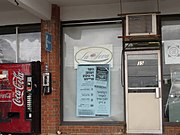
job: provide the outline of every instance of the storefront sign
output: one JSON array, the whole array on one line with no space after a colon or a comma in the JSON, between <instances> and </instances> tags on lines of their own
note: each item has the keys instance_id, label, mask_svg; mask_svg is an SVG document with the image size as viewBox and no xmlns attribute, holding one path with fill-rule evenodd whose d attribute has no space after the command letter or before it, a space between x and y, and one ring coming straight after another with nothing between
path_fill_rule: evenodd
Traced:
<instances>
[{"instance_id":1,"label":"storefront sign","mask_svg":"<svg viewBox=\"0 0 180 135\"><path fill-rule=\"evenodd\" d=\"M113 66L113 60L112 45L106 45L102 46L98 46L92 47L93 46L83 47L74 47L74 68L76 69L78 64L110 64L112 68Z\"/></svg>"},{"instance_id":2,"label":"storefront sign","mask_svg":"<svg viewBox=\"0 0 180 135\"><path fill-rule=\"evenodd\" d=\"M110 114L110 72L109 70L110 68L108 64L104 64L100 65L79 65L77 69L77 105L76 110L77 116L96 117L102 117L109 116Z\"/></svg>"}]
</instances>

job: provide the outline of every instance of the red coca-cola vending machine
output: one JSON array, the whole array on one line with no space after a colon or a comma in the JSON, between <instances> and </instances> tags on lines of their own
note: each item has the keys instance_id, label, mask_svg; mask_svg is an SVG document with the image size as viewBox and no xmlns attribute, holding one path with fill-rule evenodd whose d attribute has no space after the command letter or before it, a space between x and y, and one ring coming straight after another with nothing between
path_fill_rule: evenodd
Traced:
<instances>
[{"instance_id":1,"label":"red coca-cola vending machine","mask_svg":"<svg viewBox=\"0 0 180 135\"><path fill-rule=\"evenodd\" d=\"M33 134L40 133L41 131L41 97L41 79L40 81L41 75L41 69L40 62L34 62L30 63L26 63L18 64L20 63L6 64L0 64L0 134Z\"/></svg>"}]
</instances>

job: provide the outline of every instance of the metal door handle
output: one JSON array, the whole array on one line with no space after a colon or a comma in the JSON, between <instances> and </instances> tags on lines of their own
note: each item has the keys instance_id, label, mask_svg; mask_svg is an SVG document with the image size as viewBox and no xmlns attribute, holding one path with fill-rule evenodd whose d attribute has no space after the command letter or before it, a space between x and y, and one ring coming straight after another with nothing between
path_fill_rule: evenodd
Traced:
<instances>
[{"instance_id":1,"label":"metal door handle","mask_svg":"<svg viewBox=\"0 0 180 135\"><path fill-rule=\"evenodd\" d=\"M160 98L160 88L156 88L155 91L155 98L158 98L156 99Z\"/></svg>"}]
</instances>

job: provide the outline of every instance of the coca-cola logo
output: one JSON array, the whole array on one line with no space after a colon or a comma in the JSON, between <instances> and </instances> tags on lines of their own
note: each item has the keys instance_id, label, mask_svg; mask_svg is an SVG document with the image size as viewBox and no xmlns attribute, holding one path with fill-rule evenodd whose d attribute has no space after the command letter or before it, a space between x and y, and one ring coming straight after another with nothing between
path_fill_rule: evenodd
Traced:
<instances>
[{"instance_id":1,"label":"coca-cola logo","mask_svg":"<svg viewBox=\"0 0 180 135\"><path fill-rule=\"evenodd\" d=\"M0 90L0 102L11 102L12 98L12 95L11 90Z\"/></svg>"},{"instance_id":2,"label":"coca-cola logo","mask_svg":"<svg viewBox=\"0 0 180 135\"><path fill-rule=\"evenodd\" d=\"M24 90L24 74L20 71L17 72L13 71L13 77L12 82L15 89L13 98L12 100L15 105L19 106L23 106L24 102L23 100Z\"/></svg>"}]
</instances>

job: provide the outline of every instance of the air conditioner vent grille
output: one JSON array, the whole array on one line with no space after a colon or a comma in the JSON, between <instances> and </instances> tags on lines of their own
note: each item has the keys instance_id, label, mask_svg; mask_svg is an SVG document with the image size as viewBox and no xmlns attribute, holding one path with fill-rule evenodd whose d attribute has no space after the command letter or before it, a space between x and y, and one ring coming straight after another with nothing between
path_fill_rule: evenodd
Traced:
<instances>
[{"instance_id":1,"label":"air conditioner vent grille","mask_svg":"<svg viewBox=\"0 0 180 135\"><path fill-rule=\"evenodd\" d=\"M152 33L152 16L150 15L142 15L140 16L129 16L129 34L134 33Z\"/></svg>"},{"instance_id":2,"label":"air conditioner vent grille","mask_svg":"<svg viewBox=\"0 0 180 135\"><path fill-rule=\"evenodd\" d=\"M156 30L157 32L156 23L156 15L154 14L140 14L138 15L127 15L126 18L126 36L130 36L143 35L155 35L157 34Z\"/></svg>"}]
</instances>

